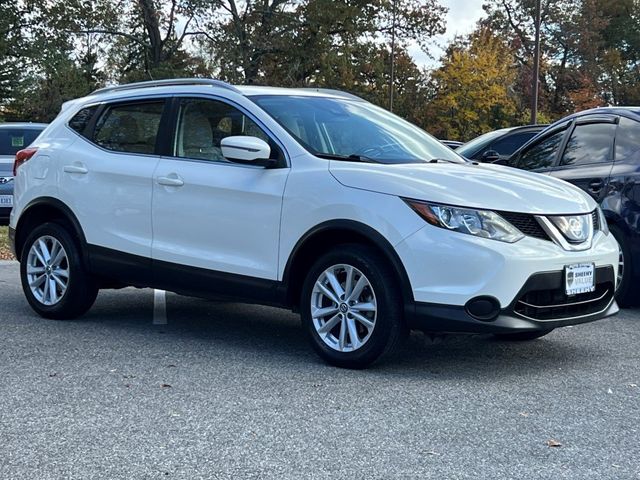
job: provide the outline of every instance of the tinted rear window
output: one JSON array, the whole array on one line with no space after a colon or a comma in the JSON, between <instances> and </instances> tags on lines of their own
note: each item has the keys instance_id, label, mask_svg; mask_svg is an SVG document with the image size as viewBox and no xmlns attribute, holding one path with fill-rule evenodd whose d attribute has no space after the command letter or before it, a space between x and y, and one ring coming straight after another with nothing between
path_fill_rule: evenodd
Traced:
<instances>
[{"instance_id":1,"label":"tinted rear window","mask_svg":"<svg viewBox=\"0 0 640 480\"><path fill-rule=\"evenodd\" d=\"M104 148L112 151L146 154L154 154L155 146L160 123L164 105L164 100L155 100L128 104L110 106L97 122L94 135L94 142Z\"/></svg>"},{"instance_id":2,"label":"tinted rear window","mask_svg":"<svg viewBox=\"0 0 640 480\"><path fill-rule=\"evenodd\" d=\"M595 123L591 124L578 124L573 131L565 149L560 165L568 166L597 163L611 161L611 150L615 133L616 127L615 123Z\"/></svg>"},{"instance_id":3,"label":"tinted rear window","mask_svg":"<svg viewBox=\"0 0 640 480\"><path fill-rule=\"evenodd\" d=\"M93 106L82 109L69 121L69 127L71 128L83 136L87 136L86 129L93 116L96 112L98 107L96 106Z\"/></svg>"},{"instance_id":4,"label":"tinted rear window","mask_svg":"<svg viewBox=\"0 0 640 480\"><path fill-rule=\"evenodd\" d=\"M615 153L616 161L622 160L636 153L640 148L640 123L623 117L621 117L617 130L615 145Z\"/></svg>"},{"instance_id":5,"label":"tinted rear window","mask_svg":"<svg viewBox=\"0 0 640 480\"><path fill-rule=\"evenodd\" d=\"M15 155L20 150L27 147L36 139L43 129L23 128L0 128L0 155Z\"/></svg>"}]
</instances>

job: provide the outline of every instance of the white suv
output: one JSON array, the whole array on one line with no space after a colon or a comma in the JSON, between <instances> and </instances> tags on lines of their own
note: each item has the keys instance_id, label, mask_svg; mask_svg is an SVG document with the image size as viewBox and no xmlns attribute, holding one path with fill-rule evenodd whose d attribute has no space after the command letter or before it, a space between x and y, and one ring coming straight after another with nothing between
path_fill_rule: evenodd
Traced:
<instances>
[{"instance_id":1,"label":"white suv","mask_svg":"<svg viewBox=\"0 0 640 480\"><path fill-rule=\"evenodd\" d=\"M104 89L65 105L60 114L31 147L16 154L15 205L9 221L26 297L37 314L56 319L77 317L90 309L100 288L153 287L184 294L280 306L299 311L312 345L325 360L339 366L362 368L390 350L410 327L432 332L492 333L510 339L535 339L558 327L595 320L618 312L614 297L619 250L595 201L564 181L507 168L468 162L415 126L357 97L336 91L232 86L219 81L190 79L139 83Z\"/></svg>"}]
</instances>

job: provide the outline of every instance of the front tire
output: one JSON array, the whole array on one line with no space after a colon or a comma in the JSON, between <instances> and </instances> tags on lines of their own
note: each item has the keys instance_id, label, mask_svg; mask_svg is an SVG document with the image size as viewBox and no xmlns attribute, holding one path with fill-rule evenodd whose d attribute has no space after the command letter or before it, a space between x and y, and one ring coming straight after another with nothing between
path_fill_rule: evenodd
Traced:
<instances>
[{"instance_id":1,"label":"front tire","mask_svg":"<svg viewBox=\"0 0 640 480\"><path fill-rule=\"evenodd\" d=\"M50 222L37 227L28 236L22 249L20 270L22 287L28 302L34 311L43 317L51 319L73 319L87 312L94 302L98 292L97 284L85 268L77 245L65 227L57 223Z\"/></svg>"},{"instance_id":2,"label":"front tire","mask_svg":"<svg viewBox=\"0 0 640 480\"><path fill-rule=\"evenodd\" d=\"M396 276L383 256L372 248L361 245L344 245L325 254L313 264L303 284L300 307L303 326L315 351L327 362L338 367L360 369L368 366L384 355L394 350L406 329L403 324L402 303Z\"/></svg>"},{"instance_id":3,"label":"front tire","mask_svg":"<svg viewBox=\"0 0 640 480\"><path fill-rule=\"evenodd\" d=\"M616 295L616 300L621 307L627 307L632 306L637 302L634 298L632 286L632 278L634 274L633 269L633 265L629 243L626 236L622 230L614 225L609 226L611 233L618 242L620 249Z\"/></svg>"}]
</instances>

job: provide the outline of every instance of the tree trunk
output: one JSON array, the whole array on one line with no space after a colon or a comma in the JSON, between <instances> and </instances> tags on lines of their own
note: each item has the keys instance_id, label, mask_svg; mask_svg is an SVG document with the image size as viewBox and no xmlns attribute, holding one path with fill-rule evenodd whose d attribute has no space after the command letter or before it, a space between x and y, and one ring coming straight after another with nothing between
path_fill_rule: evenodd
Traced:
<instances>
[{"instance_id":1,"label":"tree trunk","mask_svg":"<svg viewBox=\"0 0 640 480\"><path fill-rule=\"evenodd\" d=\"M151 69L158 67L163 60L163 44L159 22L159 12L156 10L152 0L138 0L138 3L141 10L143 22L149 38L149 42L150 46L149 50L150 66Z\"/></svg>"}]
</instances>

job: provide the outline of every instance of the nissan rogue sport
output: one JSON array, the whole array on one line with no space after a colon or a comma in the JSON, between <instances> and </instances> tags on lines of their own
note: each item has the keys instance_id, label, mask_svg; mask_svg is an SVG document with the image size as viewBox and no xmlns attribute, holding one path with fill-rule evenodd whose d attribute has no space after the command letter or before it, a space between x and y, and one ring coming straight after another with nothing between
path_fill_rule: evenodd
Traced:
<instances>
[{"instance_id":1,"label":"nissan rogue sport","mask_svg":"<svg viewBox=\"0 0 640 480\"><path fill-rule=\"evenodd\" d=\"M100 288L153 287L183 294L285 307L298 311L313 348L327 361L341 367L363 368L393 348L410 328L434 332L491 333L506 339L527 340L543 336L555 328L599 319L618 312L614 297L619 249L594 199L564 181L500 166L469 162L415 126L353 95L322 89L285 89L250 86L237 87L215 80L188 79L147 82L107 88L65 104L59 116L30 147L17 153L15 161L15 202L10 221L10 234L20 266L22 285L29 304L43 318L71 319L89 310Z\"/></svg>"}]
</instances>

